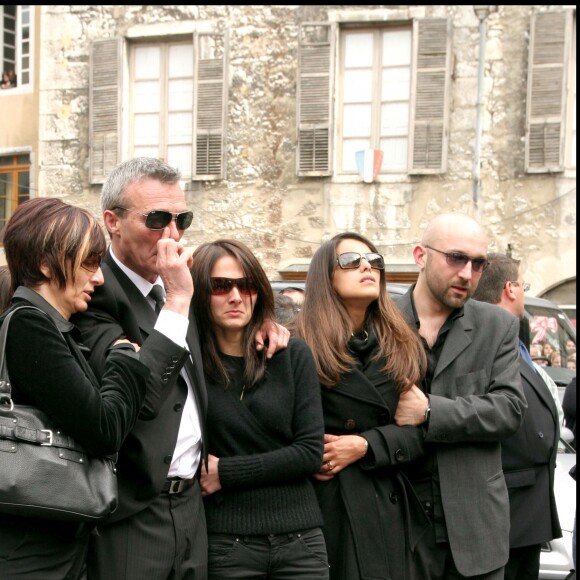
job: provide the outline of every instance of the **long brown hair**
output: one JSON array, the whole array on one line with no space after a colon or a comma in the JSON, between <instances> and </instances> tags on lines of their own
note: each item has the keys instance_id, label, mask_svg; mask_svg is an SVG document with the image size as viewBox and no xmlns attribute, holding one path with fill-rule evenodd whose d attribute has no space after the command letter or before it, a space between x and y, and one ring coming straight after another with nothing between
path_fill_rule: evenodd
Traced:
<instances>
[{"instance_id":1,"label":"long brown hair","mask_svg":"<svg viewBox=\"0 0 580 580\"><path fill-rule=\"evenodd\" d=\"M256 384L264 377L266 364L265 351L258 352L255 347L255 335L266 319L274 319L274 298L272 289L265 272L257 259L248 247L236 240L223 239L200 245L193 254L193 265L191 271L194 283L193 310L202 338L200 342L204 371L209 376L215 380L222 380L229 385L230 378L221 358L211 313L211 273L215 264L221 257L231 256L238 262L245 276L255 284L257 291L252 317L244 332L244 382L249 386Z\"/></svg>"},{"instance_id":2,"label":"long brown hair","mask_svg":"<svg viewBox=\"0 0 580 580\"><path fill-rule=\"evenodd\" d=\"M337 247L344 239L353 239L366 244L371 252L379 252L374 244L358 233L346 232L337 235L321 245L312 258L307 275L304 302L292 328L297 335L305 340L313 352L320 382L327 387L335 387L342 376L353 368L355 361L347 348L352 332L352 323L345 305L333 286L333 280L337 257ZM426 369L426 356L417 332L411 328L388 294L386 287L385 271L380 271L380 288L378 298L368 306L365 319L365 327L372 327L380 344L374 360L385 360L383 371L390 374L402 392L421 381Z\"/></svg>"}]
</instances>

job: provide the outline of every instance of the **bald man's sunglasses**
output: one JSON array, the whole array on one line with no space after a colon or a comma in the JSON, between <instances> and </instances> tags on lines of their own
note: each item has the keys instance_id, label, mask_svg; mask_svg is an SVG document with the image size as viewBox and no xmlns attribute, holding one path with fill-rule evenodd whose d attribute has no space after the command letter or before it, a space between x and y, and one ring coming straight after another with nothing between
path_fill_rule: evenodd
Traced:
<instances>
[{"instance_id":1,"label":"bald man's sunglasses","mask_svg":"<svg viewBox=\"0 0 580 580\"><path fill-rule=\"evenodd\" d=\"M465 254L460 252L445 252L434 248L426 244L425 247L441 254L445 255L447 264L457 268L464 268L468 262L471 262L473 271L477 273L481 273L488 267L489 263L488 259L483 257L475 258L471 258Z\"/></svg>"},{"instance_id":2,"label":"bald man's sunglasses","mask_svg":"<svg viewBox=\"0 0 580 580\"><path fill-rule=\"evenodd\" d=\"M177 228L180 230L185 230L191 225L193 218L193 213L190 211L175 213L164 210L153 210L146 214L127 208L121 206L117 206L112 209L116 210L118 209L135 213L145 218L145 223L146 227L152 230L161 230L168 226L173 219L175 219Z\"/></svg>"}]
</instances>

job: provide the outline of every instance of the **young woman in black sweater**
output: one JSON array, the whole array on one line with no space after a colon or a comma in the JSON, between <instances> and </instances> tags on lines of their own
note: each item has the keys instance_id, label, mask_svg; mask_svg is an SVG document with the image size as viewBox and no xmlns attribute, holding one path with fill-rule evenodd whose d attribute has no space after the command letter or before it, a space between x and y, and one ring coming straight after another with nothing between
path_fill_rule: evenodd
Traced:
<instances>
[{"instance_id":1,"label":"young woman in black sweater","mask_svg":"<svg viewBox=\"0 0 580 580\"><path fill-rule=\"evenodd\" d=\"M312 354L304 341L292 338L287 348L278 352L269 360L254 348L254 335L265 319L275 317L273 292L263 269L253 253L242 243L231 240L219 240L199 246L194 254L192 272L195 290L192 305L202 335L201 346L208 396L208 462L202 467L201 486L205 501L209 546L209 578L222 580L230 578L259 579L327 579L329 575L325 544L321 529L322 519L310 477L321 468L324 430L319 384Z\"/></svg>"}]
</instances>

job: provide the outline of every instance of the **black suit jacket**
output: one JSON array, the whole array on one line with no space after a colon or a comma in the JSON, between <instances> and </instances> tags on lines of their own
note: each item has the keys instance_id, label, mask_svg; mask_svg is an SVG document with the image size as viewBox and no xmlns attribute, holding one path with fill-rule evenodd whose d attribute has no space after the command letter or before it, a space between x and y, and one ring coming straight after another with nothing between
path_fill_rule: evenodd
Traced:
<instances>
[{"instance_id":1,"label":"black suit jacket","mask_svg":"<svg viewBox=\"0 0 580 580\"><path fill-rule=\"evenodd\" d=\"M510 500L510 548L517 548L549 541L562 535L558 517L554 493L554 475L559 437L558 414L554 400L547 386L535 370L525 360L520 360L520 374L528 407L523 423L516 433L502 442L502 462Z\"/></svg>"},{"instance_id":2,"label":"black suit jacket","mask_svg":"<svg viewBox=\"0 0 580 580\"><path fill-rule=\"evenodd\" d=\"M87 311L74 317L74 322L81 330L84 344L91 349L89 362L99 377L102 372L107 350L111 343L122 336L141 346L140 359L151 371L147 393L140 417L120 449L118 463L119 507L109 522L117 521L144 509L159 494L166 479L173 455L187 393L187 385L179 373L184 366L194 390L204 441L207 400L197 328L191 315L187 335L188 351L153 329L157 317L147 300L118 266L108 251L102 265L105 284L96 288Z\"/></svg>"}]
</instances>

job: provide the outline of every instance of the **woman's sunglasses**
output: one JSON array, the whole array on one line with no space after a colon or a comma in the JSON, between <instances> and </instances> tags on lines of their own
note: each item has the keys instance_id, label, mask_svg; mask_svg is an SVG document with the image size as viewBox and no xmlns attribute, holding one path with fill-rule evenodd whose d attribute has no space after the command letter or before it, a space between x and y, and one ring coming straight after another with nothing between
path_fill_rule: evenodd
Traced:
<instances>
[{"instance_id":1,"label":"woman's sunglasses","mask_svg":"<svg viewBox=\"0 0 580 580\"><path fill-rule=\"evenodd\" d=\"M477 258L471 258L465 254L460 252L445 252L434 248L428 245L424 246L429 249L444 255L448 265L459 268L464 268L468 262L471 262L473 271L477 273L481 273L488 267L489 263L488 259L483 257Z\"/></svg>"},{"instance_id":2,"label":"woman's sunglasses","mask_svg":"<svg viewBox=\"0 0 580 580\"><path fill-rule=\"evenodd\" d=\"M337 258L337 264L342 269L355 269L360 267L362 257L366 260L373 269L384 270L385 266L384 263L384 259L382 255L377 253L372 253L362 254L354 252L341 253Z\"/></svg>"},{"instance_id":3,"label":"woman's sunglasses","mask_svg":"<svg viewBox=\"0 0 580 580\"><path fill-rule=\"evenodd\" d=\"M241 295L250 295L259 291L256 285L253 281L246 277L233 279L234 278L216 277L211 277L211 294L218 296L226 295L230 293L235 286Z\"/></svg>"},{"instance_id":4,"label":"woman's sunglasses","mask_svg":"<svg viewBox=\"0 0 580 580\"><path fill-rule=\"evenodd\" d=\"M152 230L161 230L168 226L173 219L175 219L177 228L180 230L185 230L191 225L193 218L193 213L190 211L175 213L164 210L153 210L146 214L127 208L120 206L116 206L112 210L120 209L120 210L132 212L145 217L145 223L146 227Z\"/></svg>"},{"instance_id":5,"label":"woman's sunglasses","mask_svg":"<svg viewBox=\"0 0 580 580\"><path fill-rule=\"evenodd\" d=\"M102 259L102 255L98 254L90 254L80 265L80 267L89 272L94 273L100 268Z\"/></svg>"}]
</instances>

